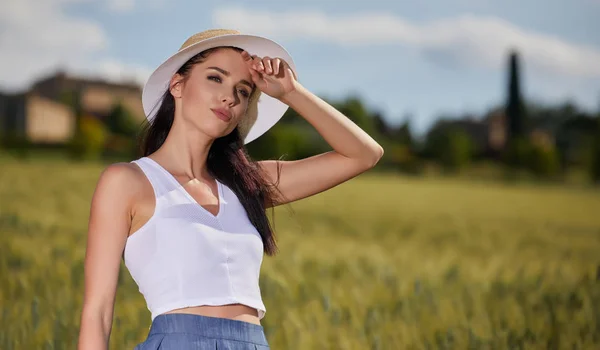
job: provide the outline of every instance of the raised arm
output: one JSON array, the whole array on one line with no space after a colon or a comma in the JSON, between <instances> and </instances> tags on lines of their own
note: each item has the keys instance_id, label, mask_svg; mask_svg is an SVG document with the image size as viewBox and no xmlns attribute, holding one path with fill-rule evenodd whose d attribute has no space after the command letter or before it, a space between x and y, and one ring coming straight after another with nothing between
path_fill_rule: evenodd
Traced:
<instances>
[{"instance_id":1,"label":"raised arm","mask_svg":"<svg viewBox=\"0 0 600 350\"><path fill-rule=\"evenodd\" d=\"M313 126L334 150L296 161L283 161L275 160L261 161L260 164L274 183L278 182L278 189L283 197L276 204L282 204L308 197L336 186L362 173L376 165L383 154L383 148L365 132L349 119L330 105L303 87L298 84L297 88L283 99L288 105L294 109ZM279 179L277 177L279 167Z\"/></svg>"},{"instance_id":2,"label":"raised arm","mask_svg":"<svg viewBox=\"0 0 600 350\"><path fill-rule=\"evenodd\" d=\"M282 204L308 197L333 187L358 175L375 166L383 155L383 148L370 136L343 114L298 83L287 63L278 58L272 59L268 57L261 58L245 55L254 81L262 91L284 102L309 122L333 149L333 151L294 161L280 161L272 160L258 162L270 178L271 182L278 184L278 189L282 196L275 204Z\"/></svg>"},{"instance_id":3,"label":"raised arm","mask_svg":"<svg viewBox=\"0 0 600 350\"><path fill-rule=\"evenodd\" d=\"M108 349L113 317L114 305L121 258L131 223L131 213L133 193L135 189L135 173L130 164L112 164L104 170L99 179L92 200L90 212L85 260L85 288L78 343L78 350Z\"/></svg>"}]
</instances>

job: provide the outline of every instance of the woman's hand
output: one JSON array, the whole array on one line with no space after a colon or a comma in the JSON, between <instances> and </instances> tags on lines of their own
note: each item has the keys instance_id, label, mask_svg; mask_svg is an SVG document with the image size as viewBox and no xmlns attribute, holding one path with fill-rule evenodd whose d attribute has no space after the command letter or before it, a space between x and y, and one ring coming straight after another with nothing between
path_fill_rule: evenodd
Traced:
<instances>
[{"instance_id":1,"label":"woman's hand","mask_svg":"<svg viewBox=\"0 0 600 350\"><path fill-rule=\"evenodd\" d=\"M296 90L297 84L296 78L291 68L283 59L266 57L260 58L255 55L251 56L248 52L243 51L242 56L248 66L253 81L262 92L274 98L280 99L292 91Z\"/></svg>"}]
</instances>

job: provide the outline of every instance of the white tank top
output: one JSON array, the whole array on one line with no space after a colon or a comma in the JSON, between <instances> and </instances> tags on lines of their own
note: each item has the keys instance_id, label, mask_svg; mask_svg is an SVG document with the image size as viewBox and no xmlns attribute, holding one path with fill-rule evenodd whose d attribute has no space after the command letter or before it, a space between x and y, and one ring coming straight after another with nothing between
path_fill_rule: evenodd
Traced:
<instances>
[{"instance_id":1,"label":"white tank top","mask_svg":"<svg viewBox=\"0 0 600 350\"><path fill-rule=\"evenodd\" d=\"M256 309L261 320L267 310L262 302L259 284L259 277L263 256L263 243L260 234L251 223L244 208L233 191L217 180L219 199L219 210L216 216L200 206L175 178L158 163L146 156L133 161L142 169L153 188L156 200L155 212L149 221L127 239L124 251L124 263L145 299L152 319L164 312L183 307L240 303Z\"/></svg>"}]
</instances>

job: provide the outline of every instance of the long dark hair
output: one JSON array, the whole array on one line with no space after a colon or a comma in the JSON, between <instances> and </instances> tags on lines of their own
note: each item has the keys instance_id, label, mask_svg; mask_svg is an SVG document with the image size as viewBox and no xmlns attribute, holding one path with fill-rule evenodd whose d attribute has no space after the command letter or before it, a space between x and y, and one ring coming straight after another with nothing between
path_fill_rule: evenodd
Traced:
<instances>
[{"instance_id":1,"label":"long dark hair","mask_svg":"<svg viewBox=\"0 0 600 350\"><path fill-rule=\"evenodd\" d=\"M264 250L267 255L275 255L277 248L275 236L266 213L266 205L273 207L276 190L275 184L270 184L258 165L251 160L237 127L231 133L215 140L210 148L207 160L207 167L210 174L218 180L229 187L236 194L247 213L250 222L256 227L262 238ZM163 95L161 104L152 121L146 124L141 134L140 151L143 156L147 156L158 150L165 141L174 121L175 101L168 89ZM219 47L203 51L190 59L176 72L182 75L185 79L194 65L201 62ZM241 52L241 49L233 47L226 47Z\"/></svg>"}]
</instances>

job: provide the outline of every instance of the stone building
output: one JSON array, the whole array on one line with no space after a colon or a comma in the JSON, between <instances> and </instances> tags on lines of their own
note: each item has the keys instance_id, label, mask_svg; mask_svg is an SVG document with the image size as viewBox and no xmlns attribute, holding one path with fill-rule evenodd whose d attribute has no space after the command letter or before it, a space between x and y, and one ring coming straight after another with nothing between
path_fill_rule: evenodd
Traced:
<instances>
[{"instance_id":1,"label":"stone building","mask_svg":"<svg viewBox=\"0 0 600 350\"><path fill-rule=\"evenodd\" d=\"M106 118L117 104L121 104L139 121L143 121L144 115L141 100L141 87L134 84L120 84L99 80L68 76L64 73L59 72L51 76L36 81L27 92L12 94L0 94L0 131L23 138L32 143L50 143L57 144L66 143L74 134L76 125L74 106L78 103L83 113L101 119Z\"/></svg>"},{"instance_id":2,"label":"stone building","mask_svg":"<svg viewBox=\"0 0 600 350\"><path fill-rule=\"evenodd\" d=\"M70 107L66 105L30 92L11 95L5 95L0 98L0 120L2 123L2 130L11 134L16 137L23 138L32 143L44 144L51 143L64 143L72 137L75 129L75 120L74 113Z\"/></svg>"}]
</instances>

